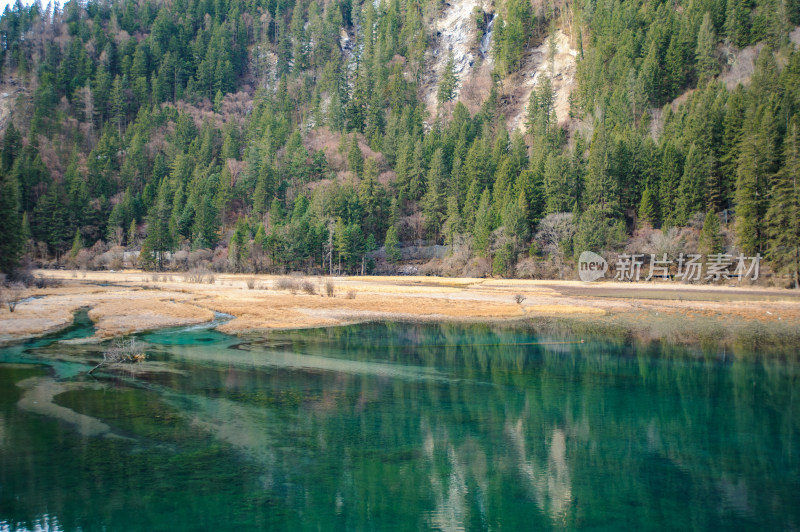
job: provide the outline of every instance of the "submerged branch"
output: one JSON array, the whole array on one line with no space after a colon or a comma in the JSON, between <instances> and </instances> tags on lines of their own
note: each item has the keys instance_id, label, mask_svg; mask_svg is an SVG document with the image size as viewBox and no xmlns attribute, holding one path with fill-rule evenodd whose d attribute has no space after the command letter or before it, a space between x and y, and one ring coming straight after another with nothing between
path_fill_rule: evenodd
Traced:
<instances>
[{"instance_id":1,"label":"submerged branch","mask_svg":"<svg viewBox=\"0 0 800 532\"><path fill-rule=\"evenodd\" d=\"M146 358L146 354L139 351L135 337L129 340L119 339L103 353L103 360L86 373L90 376L94 371L103 366L109 366L121 363L142 363Z\"/></svg>"}]
</instances>

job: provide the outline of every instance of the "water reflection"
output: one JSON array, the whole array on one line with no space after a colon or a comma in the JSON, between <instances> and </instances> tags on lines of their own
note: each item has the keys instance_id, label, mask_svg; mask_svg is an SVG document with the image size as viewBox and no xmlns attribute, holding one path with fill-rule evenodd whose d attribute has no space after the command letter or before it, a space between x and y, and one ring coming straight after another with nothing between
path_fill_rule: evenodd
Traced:
<instances>
[{"instance_id":1,"label":"water reflection","mask_svg":"<svg viewBox=\"0 0 800 532\"><path fill-rule=\"evenodd\" d=\"M39 343L0 352L0 359L40 364L0 364L0 524L33 530L45 515L62 530L169 530L261 528L322 529L432 529L446 530L560 528L790 528L800 524L800 510L794 502L800 479L798 455L799 410L795 407L798 367L786 358L735 357L724 361L671 346L635 343L626 337L589 337L585 343L552 344L576 338L573 331L453 326L379 324L283 333L241 341L204 328L143 334L152 363L137 375L101 374L98 379L53 376L53 363L89 366L99 347Z\"/></svg>"}]
</instances>

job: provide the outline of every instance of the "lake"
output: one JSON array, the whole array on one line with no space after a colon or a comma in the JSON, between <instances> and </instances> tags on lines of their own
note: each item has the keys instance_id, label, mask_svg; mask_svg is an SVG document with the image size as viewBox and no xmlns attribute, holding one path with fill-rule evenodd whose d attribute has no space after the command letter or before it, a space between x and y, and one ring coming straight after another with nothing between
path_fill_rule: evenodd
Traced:
<instances>
[{"instance_id":1,"label":"lake","mask_svg":"<svg viewBox=\"0 0 800 532\"><path fill-rule=\"evenodd\" d=\"M726 529L786 529L800 527L800 384L797 346L752 353L638 340L630 335L591 333L568 326L510 325L450 325L387 323L231 337L205 326L139 334L149 360L139 365L85 372L100 360L105 345L70 343L93 332L84 311L72 328L57 334L0 349L0 530L337 530Z\"/></svg>"}]
</instances>

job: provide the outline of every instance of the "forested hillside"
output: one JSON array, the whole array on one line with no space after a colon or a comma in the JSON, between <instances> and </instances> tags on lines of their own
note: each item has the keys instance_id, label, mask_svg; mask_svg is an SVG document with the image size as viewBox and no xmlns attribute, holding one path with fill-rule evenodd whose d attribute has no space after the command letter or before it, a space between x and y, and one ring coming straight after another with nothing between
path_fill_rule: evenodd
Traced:
<instances>
[{"instance_id":1,"label":"forested hillside","mask_svg":"<svg viewBox=\"0 0 800 532\"><path fill-rule=\"evenodd\" d=\"M6 9L0 20L0 119L4 128L0 164L0 270L11 272L20 261L118 269L128 259L122 251L140 251L139 266L155 269L202 266L231 271L393 271L409 246L449 244L448 256L420 267L428 273L546 277L567 275L580 251L762 254L780 286L796 282L800 251L800 57L797 44L800 4L795 0L554 1L500 0L475 3L468 40L477 62L459 74L453 52L438 45L436 22L448 5L436 0L140 0L69 2L59 9L37 3ZM556 32L566 33L576 51L577 72L566 119L557 120L553 83L560 75L553 60ZM549 65L538 70L521 127L510 132L505 118L517 86L531 76L531 50L550 44ZM435 83L436 105L427 105L423 95Z\"/></svg>"}]
</instances>

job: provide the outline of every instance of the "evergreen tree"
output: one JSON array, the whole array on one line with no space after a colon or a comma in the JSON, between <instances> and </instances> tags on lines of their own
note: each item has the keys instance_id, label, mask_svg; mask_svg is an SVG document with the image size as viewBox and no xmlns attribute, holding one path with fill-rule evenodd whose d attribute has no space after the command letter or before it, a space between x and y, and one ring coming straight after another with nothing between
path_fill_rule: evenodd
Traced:
<instances>
[{"instance_id":1,"label":"evergreen tree","mask_svg":"<svg viewBox=\"0 0 800 532\"><path fill-rule=\"evenodd\" d=\"M450 195L447 199L447 210L443 230L445 237L445 243L450 246L454 245L456 236L461 233L463 229L462 225L462 221L459 210L457 197Z\"/></svg>"},{"instance_id":2,"label":"evergreen tree","mask_svg":"<svg viewBox=\"0 0 800 532\"><path fill-rule=\"evenodd\" d=\"M719 73L719 63L714 55L714 51L716 47L716 37L710 15L707 11L703 18L698 35L696 51L695 50L696 63L696 67L699 79L703 81L715 76Z\"/></svg>"},{"instance_id":3,"label":"evergreen tree","mask_svg":"<svg viewBox=\"0 0 800 532\"><path fill-rule=\"evenodd\" d=\"M774 265L777 271L788 273L792 278L795 289L800 287L800 129L797 116L791 123L784 142L784 164L775 178L766 219L768 238L767 256Z\"/></svg>"},{"instance_id":4,"label":"evergreen tree","mask_svg":"<svg viewBox=\"0 0 800 532\"><path fill-rule=\"evenodd\" d=\"M20 211L20 200L19 185L16 178L13 174L0 170L0 272L11 273L16 266L23 248L24 243L21 237L22 229Z\"/></svg>"},{"instance_id":5,"label":"evergreen tree","mask_svg":"<svg viewBox=\"0 0 800 532\"><path fill-rule=\"evenodd\" d=\"M709 158L694 144L690 146L678 191L675 221L680 225L684 225L693 214L703 210L706 204L706 199L707 180L710 173Z\"/></svg>"},{"instance_id":6,"label":"evergreen tree","mask_svg":"<svg viewBox=\"0 0 800 532\"><path fill-rule=\"evenodd\" d=\"M683 217L682 213L679 213L677 204L679 187L684 170L683 158L680 152L672 142L667 141L663 147L660 168L661 180L659 190L659 199L658 203L661 207L661 212L662 218L665 224L671 226L679 224Z\"/></svg>"},{"instance_id":7,"label":"evergreen tree","mask_svg":"<svg viewBox=\"0 0 800 532\"><path fill-rule=\"evenodd\" d=\"M458 85L458 79L455 72L455 66L453 53L450 52L441 77L437 94L438 103L445 103L451 101L456 97Z\"/></svg>"},{"instance_id":8,"label":"evergreen tree","mask_svg":"<svg viewBox=\"0 0 800 532\"><path fill-rule=\"evenodd\" d=\"M446 206L445 193L445 184L446 180L444 156L442 148L438 148L434 154L427 177L427 190L422 202L422 211L425 218L425 222L428 232L432 237L437 238L442 228L444 220Z\"/></svg>"},{"instance_id":9,"label":"evergreen tree","mask_svg":"<svg viewBox=\"0 0 800 532\"><path fill-rule=\"evenodd\" d=\"M735 196L736 212L735 230L738 244L742 252L752 255L764 249L765 230L764 221L766 212L770 178L774 170L774 165L777 158L774 145L774 117L766 105L761 105L750 110L744 128L749 133L742 136L739 151Z\"/></svg>"},{"instance_id":10,"label":"evergreen tree","mask_svg":"<svg viewBox=\"0 0 800 532\"><path fill-rule=\"evenodd\" d=\"M613 173L611 165L611 148L605 128L602 124L596 131L590 150L588 165L587 180L585 188L585 200L587 205L594 205L607 217L616 218L620 213L620 199L618 178Z\"/></svg>"},{"instance_id":11,"label":"evergreen tree","mask_svg":"<svg viewBox=\"0 0 800 532\"><path fill-rule=\"evenodd\" d=\"M721 232L719 216L714 211L710 211L706 214L699 240L699 251L707 256L714 254L722 253L723 249L723 238Z\"/></svg>"},{"instance_id":12,"label":"evergreen tree","mask_svg":"<svg viewBox=\"0 0 800 532\"><path fill-rule=\"evenodd\" d=\"M481 257L488 257L491 235L493 228L493 214L491 208L489 191L486 189L482 192L476 215L473 231L475 253Z\"/></svg>"},{"instance_id":13,"label":"evergreen tree","mask_svg":"<svg viewBox=\"0 0 800 532\"><path fill-rule=\"evenodd\" d=\"M239 217L235 225L234 231L231 237L228 248L228 257L232 265L235 272L242 272L249 256L249 228L247 222L243 217Z\"/></svg>"},{"instance_id":14,"label":"evergreen tree","mask_svg":"<svg viewBox=\"0 0 800 532\"><path fill-rule=\"evenodd\" d=\"M36 223L34 230L34 235L40 241L46 242L51 251L58 255L65 251L70 245L72 232L69 228L69 216L66 195L60 183L52 183L47 192L38 202L33 212Z\"/></svg>"},{"instance_id":15,"label":"evergreen tree","mask_svg":"<svg viewBox=\"0 0 800 532\"><path fill-rule=\"evenodd\" d=\"M130 248L134 247L138 245L137 228L136 218L132 218L127 234L127 247Z\"/></svg>"},{"instance_id":16,"label":"evergreen tree","mask_svg":"<svg viewBox=\"0 0 800 532\"><path fill-rule=\"evenodd\" d=\"M544 180L545 214L550 214L558 212L568 212L575 200L571 190L572 186L570 182L570 170L568 167L568 163L563 156L552 153L548 155L544 168Z\"/></svg>"},{"instance_id":17,"label":"evergreen tree","mask_svg":"<svg viewBox=\"0 0 800 532\"><path fill-rule=\"evenodd\" d=\"M171 196L168 183L165 178L160 185L156 202L150 211L147 221L147 233L140 254L141 260L146 264L159 270L163 269L164 254L172 250L174 240L170 228L171 206Z\"/></svg>"},{"instance_id":18,"label":"evergreen tree","mask_svg":"<svg viewBox=\"0 0 800 532\"><path fill-rule=\"evenodd\" d=\"M653 195L648 187L644 189L638 211L638 216L640 224L646 224L651 226L655 226L657 221L656 209Z\"/></svg>"},{"instance_id":19,"label":"evergreen tree","mask_svg":"<svg viewBox=\"0 0 800 532\"><path fill-rule=\"evenodd\" d=\"M79 229L76 229L70 253L70 258L75 258L83 247L83 242L80 231Z\"/></svg>"},{"instance_id":20,"label":"evergreen tree","mask_svg":"<svg viewBox=\"0 0 800 532\"><path fill-rule=\"evenodd\" d=\"M357 135L354 132L351 137L350 147L347 155L350 171L360 178L362 176L364 165L364 159L358 143Z\"/></svg>"},{"instance_id":21,"label":"evergreen tree","mask_svg":"<svg viewBox=\"0 0 800 532\"><path fill-rule=\"evenodd\" d=\"M385 238L385 250L386 260L391 263L396 263L400 260L401 256L399 249L399 240L396 227L392 224L387 230Z\"/></svg>"}]
</instances>

